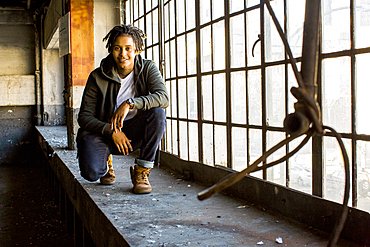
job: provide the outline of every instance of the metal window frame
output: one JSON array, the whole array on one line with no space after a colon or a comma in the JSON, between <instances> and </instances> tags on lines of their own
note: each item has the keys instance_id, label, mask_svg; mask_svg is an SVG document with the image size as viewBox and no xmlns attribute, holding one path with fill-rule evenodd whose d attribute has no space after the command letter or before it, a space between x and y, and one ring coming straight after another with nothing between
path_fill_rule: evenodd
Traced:
<instances>
[{"instance_id":1,"label":"metal window frame","mask_svg":"<svg viewBox=\"0 0 370 247\"><path fill-rule=\"evenodd\" d=\"M247 148L247 161L249 166L250 162L249 129L262 130L262 154L267 151L267 131L285 132L282 127L268 126L266 121L267 111L266 84L266 68L277 65L284 65L285 83L285 112L288 113L288 68L289 62L285 52L284 60L267 62L265 54L265 15L264 0L260 0L260 4L247 8L244 0L244 9L230 14L229 7L229 0L224 0L224 16L220 17L215 20L212 19L212 8L211 12L211 21L200 25L200 0L195 0L195 28L187 30L187 24L185 20L185 31L179 34L177 32L177 1L184 1L185 11L185 18L187 14L186 8L188 0L158 0L158 9L159 43L160 69L163 74L168 73L165 69L165 63L174 62L178 65L177 40L179 36L185 35L185 41L187 45L187 34L195 31L196 39L196 53L197 107L198 120L189 119L187 110L187 119L180 118L178 114L174 118L172 114L168 119L176 123L177 131L177 137L172 136L172 140L179 140L180 136L179 129L179 121L186 121L189 134L189 122L198 124L198 154L199 162L203 162L203 123L226 126L227 146L227 163L229 168L233 168L232 159L232 127L246 128ZM322 61L328 58L350 57L351 69L351 133L340 133L342 137L351 141L352 185L352 206L357 208L357 141L370 141L370 135L356 134L356 103L355 82L356 78L355 69L355 55L370 53L370 47L355 49L355 13L354 0L350 0L350 49L336 52L323 53L321 45L319 52L319 65L317 77L318 89L318 102L322 107ZM231 72L245 71L246 83L248 79L248 70L260 69L261 74L262 108L262 126L249 124L249 113L247 107L246 124L231 123ZM230 18L243 13L245 19L244 28L244 40L247 47L247 37L246 16L247 12L260 8L260 28L261 40L260 44L261 60L261 65L248 66L248 57L245 53L245 67L231 68L230 49ZM226 123L204 120L202 116L202 75L212 75L212 86L214 73L225 73L226 93ZM211 71L201 72L201 31L204 27L211 26L211 41L213 37L213 24L221 20L224 19L225 37L225 69L216 71L213 68L213 49L211 49L211 59L212 67ZM314 136L312 142L312 165L312 195L323 197L324 178L323 141L323 136ZM175 24L175 36L165 40L164 17L164 5L174 2ZM179 76L177 69L175 76L165 77L165 81L175 81L177 90L177 101L176 108L171 110L179 111L178 84L178 79L186 79L186 88L189 88L187 79L195 75L188 75L188 67L186 63L186 76ZM170 61L165 61L165 44L169 42L169 48L174 39L176 55L173 59L170 48ZM288 0L284 0L284 18L283 31L287 31L287 8ZM135 0L131 0L130 18L135 17ZM286 171L287 181L286 186L290 187L289 180L289 162L287 162ZM134 23L154 9L131 21ZM181 151L180 142L177 142L179 157ZM246 87L246 103L248 103L248 87ZM215 160L215 145L213 145L213 160ZM266 170L263 170L263 179L267 178ZM188 54L185 47L185 56L187 61ZM188 145L188 157L190 158L190 149ZM161 147L165 150L166 141ZM297 62L301 61L301 57L297 57ZM213 0L209 0L211 8ZM147 21L144 17L145 29ZM215 134L213 127L213 143ZM286 152L290 151L287 144ZM211 100L214 104L214 94ZM168 8L168 17L171 12ZM329 133L324 136L333 136ZM186 143L190 144L189 137ZM188 96L186 91L186 100ZM171 32L169 27L168 32Z\"/></svg>"}]
</instances>

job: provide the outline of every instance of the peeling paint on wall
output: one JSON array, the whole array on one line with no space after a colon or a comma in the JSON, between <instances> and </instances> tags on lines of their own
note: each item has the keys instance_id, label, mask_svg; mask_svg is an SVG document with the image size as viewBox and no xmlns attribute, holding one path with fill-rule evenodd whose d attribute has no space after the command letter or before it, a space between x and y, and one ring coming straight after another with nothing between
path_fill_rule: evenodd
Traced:
<instances>
[{"instance_id":1,"label":"peeling paint on wall","mask_svg":"<svg viewBox=\"0 0 370 247\"><path fill-rule=\"evenodd\" d=\"M0 76L0 106L19 105L35 105L36 101L35 100L35 76L31 75L26 76L18 75L14 75L12 76Z\"/></svg>"}]
</instances>

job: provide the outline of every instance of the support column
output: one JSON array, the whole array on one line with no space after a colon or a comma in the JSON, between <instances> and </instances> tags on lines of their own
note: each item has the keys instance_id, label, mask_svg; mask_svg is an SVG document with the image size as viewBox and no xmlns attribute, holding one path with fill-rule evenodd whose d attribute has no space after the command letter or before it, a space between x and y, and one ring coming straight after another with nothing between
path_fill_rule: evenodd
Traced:
<instances>
[{"instance_id":1,"label":"support column","mask_svg":"<svg viewBox=\"0 0 370 247\"><path fill-rule=\"evenodd\" d=\"M66 72L66 79L67 77L66 88L67 99L66 106L67 128L68 138L68 149L76 149L76 136L78 128L77 119L82 97L83 90L90 73L94 68L94 20L93 1L87 0L70 0L68 3L68 8L70 11L70 38L71 52L67 57L67 62L68 66Z\"/></svg>"}]
</instances>

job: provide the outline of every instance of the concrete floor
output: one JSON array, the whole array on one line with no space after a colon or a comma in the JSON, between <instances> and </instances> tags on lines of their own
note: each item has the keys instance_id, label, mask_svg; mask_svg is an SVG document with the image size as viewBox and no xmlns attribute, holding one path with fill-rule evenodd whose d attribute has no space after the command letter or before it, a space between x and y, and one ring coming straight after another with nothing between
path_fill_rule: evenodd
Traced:
<instances>
[{"instance_id":1,"label":"concrete floor","mask_svg":"<svg viewBox=\"0 0 370 247\"><path fill-rule=\"evenodd\" d=\"M270 213L268 209L259 209L249 202L244 201L218 194L205 201L200 201L196 198L198 193L206 188L200 184L185 180L179 175L166 168L157 167L153 169L150 178L153 189L152 194L142 195L132 194L132 185L130 179L129 168L134 162L134 156L113 156L113 163L116 174L116 184L111 186L102 185L97 182L88 182L79 175L78 162L76 158L76 151L66 150L67 140L65 127L43 127L38 130L52 147L60 158L67 166L95 203L128 243L132 246L323 246L327 245L328 235L284 218ZM337 246L357 246L357 245L343 241ZM277 239L281 239L282 243L278 243Z\"/></svg>"}]
</instances>

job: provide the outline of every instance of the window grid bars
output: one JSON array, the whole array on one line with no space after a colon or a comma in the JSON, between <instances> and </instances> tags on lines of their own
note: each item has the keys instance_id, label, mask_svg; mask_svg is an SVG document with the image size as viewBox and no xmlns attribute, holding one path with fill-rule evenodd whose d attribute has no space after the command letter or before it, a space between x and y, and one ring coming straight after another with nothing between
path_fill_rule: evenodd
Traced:
<instances>
[{"instance_id":1,"label":"window grid bars","mask_svg":"<svg viewBox=\"0 0 370 247\"><path fill-rule=\"evenodd\" d=\"M232 162L231 131L233 127L239 127L246 128L247 138L249 140L249 129L262 129L262 152L266 152L267 140L266 131L285 131L278 127L268 126L266 122L267 111L266 92L266 68L275 65L284 65L285 83L285 112L288 113L288 70L289 62L285 54L285 59L280 61L266 62L265 57L265 24L264 7L258 5L248 8L244 5L244 10L229 14L228 0L224 0L225 8L225 16L212 21L212 15L210 22L200 25L200 11L199 13L200 0L195 0L195 6L196 24L195 28L188 30L185 21L185 31L178 35L175 17L175 36L163 41L171 46L171 41L175 39L175 52L177 55L177 38L182 35L185 35L185 42L187 45L187 34L194 31L196 32L197 60L197 69L198 73L196 74L198 95L198 120L188 119L188 108L186 112L187 118L173 117L172 108L171 115L168 119L176 121L178 130L179 130L179 120L187 121L187 131L189 131L189 122L198 122L199 161L203 161L202 138L202 127L204 123L225 126L225 123L215 122L213 113L213 121L202 120L202 87L201 82L202 76L208 75L212 75L212 88L214 88L214 74L222 72L226 73L226 81L227 119L226 123L227 133L227 160L230 167ZM231 111L230 72L246 71L246 82L248 79L248 70L261 68L262 97L262 126L250 125L248 115L248 107L247 114L246 124L236 124L231 122ZM233 68L230 67L230 56L228 47L230 47L230 18L239 14L243 13L246 21L246 12L260 7L261 55L261 64L254 66L248 66L247 55L245 57L245 67ZM354 0L350 0L350 41L351 45L350 49L336 52L323 53L320 51L320 61L318 73L318 102L322 105L321 98L322 80L321 65L322 61L328 58L350 57L351 65L351 133L341 133L343 137L352 141L352 200L353 206L357 206L357 169L356 165L357 155L357 141L370 141L370 135L356 134L356 100L355 81L356 75L355 61L356 55L370 53L370 47L360 48L355 49L355 30L354 17L355 13ZM226 59L225 70L221 70L215 71L212 66L212 71L201 72L200 55L200 30L206 26L211 25L211 40L213 40L213 24L223 19L225 20L225 33ZM313 163L317 164L313 168L313 182L312 191L313 195L322 196L323 185L321 180L323 180L322 137L314 137L312 145ZM176 69L176 75L166 79L166 81L175 81L177 89L177 102L176 111L179 112L178 83L178 79L186 79L186 88L188 88L188 67L186 63L186 75L180 77ZM136 17L135 4L131 4L130 17ZM247 142L248 166L250 162L250 158L249 154L250 150L249 141ZM152 13L153 9L141 16L136 18L133 23L134 23L147 14ZM247 44L247 29L244 22L245 40L245 44ZM170 54L170 63L175 61L178 66L177 57L173 59L172 54ZM284 15L287 16L287 4L284 0ZM289 163L287 163L286 171L289 182ZM287 29L287 21L284 17L284 28L285 33ZM248 86L246 89L246 103L248 103ZM213 47L212 46L211 57L213 67ZM266 179L266 169L263 172L263 178ZM215 159L215 149L213 145L213 155ZM171 0L167 0L164 5L169 4ZM212 104L214 105L214 95L212 95ZM184 57L188 56L186 48ZM328 133L324 136L332 136L332 134ZM290 151L287 144L286 152ZM178 146L179 154L181 151L180 146ZM186 92L186 99L188 99L188 92ZM213 142L215 133L213 128ZM179 131L177 131L177 138L179 138ZM175 10L177 0L173 0L175 3ZM146 21L144 17L145 29L146 27ZM298 63L302 58L297 58ZM189 136L187 142L189 146ZM154 47L157 43L151 45ZM211 4L212 9L212 0L210 0ZM159 8L158 4L155 8ZM214 106L212 110L214 114Z\"/></svg>"}]
</instances>

